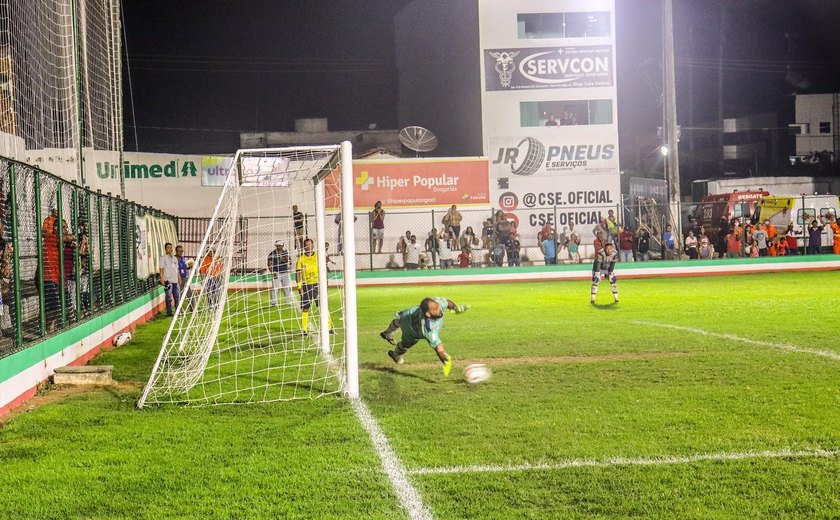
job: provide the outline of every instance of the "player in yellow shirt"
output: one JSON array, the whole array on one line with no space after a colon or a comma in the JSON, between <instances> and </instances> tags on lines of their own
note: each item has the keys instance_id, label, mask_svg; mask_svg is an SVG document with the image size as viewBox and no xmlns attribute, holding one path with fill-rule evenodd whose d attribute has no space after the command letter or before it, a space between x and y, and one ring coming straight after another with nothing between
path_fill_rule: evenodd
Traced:
<instances>
[{"instance_id":1,"label":"player in yellow shirt","mask_svg":"<svg viewBox=\"0 0 840 520\"><path fill-rule=\"evenodd\" d=\"M313 250L314 244L311 238L306 238L303 243L304 251L297 259L295 277L300 297L302 316L302 333L305 337L308 333L309 315L312 302L319 307L318 259L315 251ZM334 333L331 317L328 317L330 333Z\"/></svg>"}]
</instances>

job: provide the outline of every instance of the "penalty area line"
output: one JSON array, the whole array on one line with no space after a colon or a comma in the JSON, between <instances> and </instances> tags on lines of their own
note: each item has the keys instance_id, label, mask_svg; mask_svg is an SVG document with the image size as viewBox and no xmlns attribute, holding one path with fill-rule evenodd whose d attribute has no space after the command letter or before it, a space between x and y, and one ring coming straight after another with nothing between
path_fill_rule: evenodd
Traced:
<instances>
[{"instance_id":1,"label":"penalty area line","mask_svg":"<svg viewBox=\"0 0 840 520\"><path fill-rule=\"evenodd\" d=\"M829 351L805 348L792 345L776 343L737 336L732 334L718 333L707 331L703 329L682 326L663 323L637 320L630 322L637 325L643 325L682 331L691 333L734 341L780 350L798 353L810 354L831 359L836 361L840 361L840 353Z\"/></svg>"},{"instance_id":2,"label":"penalty area line","mask_svg":"<svg viewBox=\"0 0 840 520\"><path fill-rule=\"evenodd\" d=\"M820 448L815 450L798 450L756 451L710 454L701 454L679 457L658 457L636 458L615 457L602 460L583 459L563 461L555 463L527 463L512 465L478 465L454 467L433 467L410 470L408 474L421 475L480 473L519 472L537 470L557 470L593 467L597 468L623 466L657 466L696 463L696 462L733 461L764 459L837 458L840 454L840 449L825 450Z\"/></svg>"},{"instance_id":3,"label":"penalty area line","mask_svg":"<svg viewBox=\"0 0 840 520\"><path fill-rule=\"evenodd\" d=\"M367 405L360 399L351 399L354 410L359 420L369 435L375 450L380 459L383 468L394 490L401 505L412 520L432 520L433 516L423 500L420 494L410 481L408 477L408 473L400 461Z\"/></svg>"}]
</instances>

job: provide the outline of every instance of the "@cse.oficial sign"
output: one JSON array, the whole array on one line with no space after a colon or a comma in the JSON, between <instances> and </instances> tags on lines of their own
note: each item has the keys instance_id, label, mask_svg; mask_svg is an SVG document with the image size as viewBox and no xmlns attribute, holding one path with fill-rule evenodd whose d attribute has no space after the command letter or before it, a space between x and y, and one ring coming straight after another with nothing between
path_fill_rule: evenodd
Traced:
<instances>
[{"instance_id":1,"label":"@cse.oficial sign","mask_svg":"<svg viewBox=\"0 0 840 520\"><path fill-rule=\"evenodd\" d=\"M487 91L527 89L609 87L613 85L613 58L611 45L596 45L592 46L504 49L484 49L485 85Z\"/></svg>"}]
</instances>

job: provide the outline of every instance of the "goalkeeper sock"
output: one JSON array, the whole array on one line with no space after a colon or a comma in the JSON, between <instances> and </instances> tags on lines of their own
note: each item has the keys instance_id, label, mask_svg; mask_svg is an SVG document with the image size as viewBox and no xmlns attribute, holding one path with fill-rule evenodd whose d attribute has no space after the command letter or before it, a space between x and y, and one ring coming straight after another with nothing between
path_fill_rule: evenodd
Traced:
<instances>
[{"instance_id":1,"label":"goalkeeper sock","mask_svg":"<svg viewBox=\"0 0 840 520\"><path fill-rule=\"evenodd\" d=\"M302 312L302 331L306 332L308 330L309 318L309 313L311 313L307 310Z\"/></svg>"},{"instance_id":2,"label":"goalkeeper sock","mask_svg":"<svg viewBox=\"0 0 840 520\"><path fill-rule=\"evenodd\" d=\"M385 331L386 334L390 336L391 335L400 328L400 323L398 319L394 319L389 325Z\"/></svg>"}]
</instances>

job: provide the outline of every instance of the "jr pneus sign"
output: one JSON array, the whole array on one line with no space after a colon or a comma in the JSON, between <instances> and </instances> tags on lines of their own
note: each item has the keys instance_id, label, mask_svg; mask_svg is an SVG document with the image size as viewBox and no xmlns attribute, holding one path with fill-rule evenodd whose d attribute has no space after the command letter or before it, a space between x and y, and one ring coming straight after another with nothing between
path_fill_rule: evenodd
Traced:
<instances>
[{"instance_id":1,"label":"jr pneus sign","mask_svg":"<svg viewBox=\"0 0 840 520\"><path fill-rule=\"evenodd\" d=\"M527 89L608 87L613 85L613 66L612 47L608 45L591 46L503 49L488 49L484 50L485 76L486 91Z\"/></svg>"},{"instance_id":2,"label":"jr pneus sign","mask_svg":"<svg viewBox=\"0 0 840 520\"><path fill-rule=\"evenodd\" d=\"M491 149L490 166L493 178L507 175L526 176L543 176L567 173L608 174L615 174L618 170L616 146L613 142L594 143L567 141L563 142L542 140L532 137L523 137L519 138L501 138L491 140Z\"/></svg>"}]
</instances>

